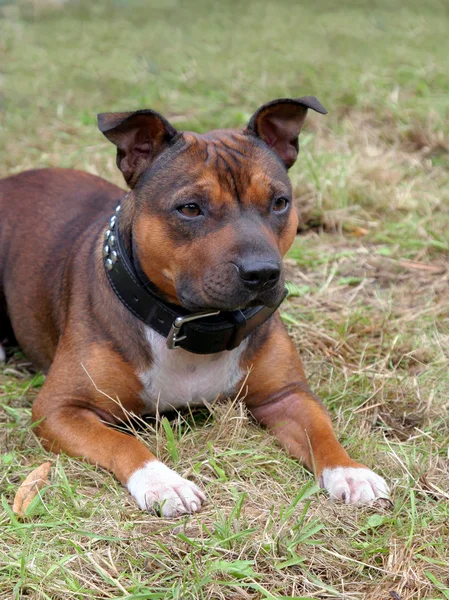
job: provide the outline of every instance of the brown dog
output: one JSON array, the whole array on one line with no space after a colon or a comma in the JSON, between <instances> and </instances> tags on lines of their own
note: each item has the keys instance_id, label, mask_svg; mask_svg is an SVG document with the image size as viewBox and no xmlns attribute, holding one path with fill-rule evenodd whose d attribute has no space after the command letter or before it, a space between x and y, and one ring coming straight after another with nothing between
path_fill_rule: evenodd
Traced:
<instances>
[{"instance_id":1,"label":"brown dog","mask_svg":"<svg viewBox=\"0 0 449 600\"><path fill-rule=\"evenodd\" d=\"M199 510L205 496L199 488L161 463L139 440L108 426L124 418L120 404L135 414L149 414L234 394L249 372L245 402L255 419L270 429L292 456L302 459L332 496L348 503L369 502L389 495L385 480L350 458L336 439L327 412L308 387L299 358L275 310L284 297L282 259L295 238L297 223L287 171L297 158L299 134L309 108L326 113L315 97L275 100L259 108L244 130L216 130L203 135L177 132L162 116L150 110L99 115L99 128L117 147L117 164L130 188L129 194L101 179L78 171L50 169L26 172L0 181L0 341L11 328L20 346L37 367L47 372L46 382L34 402L33 418L46 449L85 458L113 472L144 509L158 504L163 515L170 517Z\"/></svg>"}]
</instances>

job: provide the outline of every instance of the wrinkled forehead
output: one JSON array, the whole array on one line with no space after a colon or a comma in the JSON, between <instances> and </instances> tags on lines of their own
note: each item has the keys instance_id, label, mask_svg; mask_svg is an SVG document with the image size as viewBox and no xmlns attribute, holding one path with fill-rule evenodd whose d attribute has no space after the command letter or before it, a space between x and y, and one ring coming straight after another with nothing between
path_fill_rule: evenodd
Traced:
<instances>
[{"instance_id":1,"label":"wrinkled forehead","mask_svg":"<svg viewBox=\"0 0 449 600\"><path fill-rule=\"evenodd\" d=\"M146 187L157 186L168 192L180 194L188 187L190 194L204 195L225 201L232 198L243 203L251 203L262 197L286 194L290 194L290 182L284 165L265 145L255 137L231 130L217 130L205 134L183 133L174 145L158 159L142 183Z\"/></svg>"}]
</instances>

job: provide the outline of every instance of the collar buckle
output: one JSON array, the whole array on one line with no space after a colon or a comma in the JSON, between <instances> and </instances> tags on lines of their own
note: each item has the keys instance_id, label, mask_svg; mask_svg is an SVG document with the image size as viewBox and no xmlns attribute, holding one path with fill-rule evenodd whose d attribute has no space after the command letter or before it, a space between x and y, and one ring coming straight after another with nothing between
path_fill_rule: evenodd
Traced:
<instances>
[{"instance_id":1,"label":"collar buckle","mask_svg":"<svg viewBox=\"0 0 449 600\"><path fill-rule=\"evenodd\" d=\"M184 316L180 316L176 318L173 322L167 338L166 344L167 348L172 349L179 348L178 343L186 339L187 335L180 335L183 325L188 322L204 318L218 315L220 312L220 310L213 311L205 311L194 313Z\"/></svg>"}]
</instances>

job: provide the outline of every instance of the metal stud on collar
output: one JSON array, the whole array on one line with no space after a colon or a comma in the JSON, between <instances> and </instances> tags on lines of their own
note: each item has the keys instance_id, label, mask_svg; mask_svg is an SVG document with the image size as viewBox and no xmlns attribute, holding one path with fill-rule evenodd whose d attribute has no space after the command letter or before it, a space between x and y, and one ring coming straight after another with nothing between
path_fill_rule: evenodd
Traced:
<instances>
[{"instance_id":1,"label":"metal stud on collar","mask_svg":"<svg viewBox=\"0 0 449 600\"><path fill-rule=\"evenodd\" d=\"M106 242L103 248L103 255L105 267L110 272L119 259L119 256L116 250L113 250L116 244L116 237L113 230L116 224L118 214L122 205L118 204L115 210L115 214L110 218L109 225L104 234L104 241Z\"/></svg>"}]
</instances>

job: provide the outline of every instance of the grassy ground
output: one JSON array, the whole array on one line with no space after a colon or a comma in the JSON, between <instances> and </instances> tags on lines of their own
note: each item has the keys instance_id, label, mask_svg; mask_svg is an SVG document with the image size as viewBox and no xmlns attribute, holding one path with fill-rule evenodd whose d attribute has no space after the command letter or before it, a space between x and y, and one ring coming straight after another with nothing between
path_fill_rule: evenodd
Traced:
<instances>
[{"instance_id":1,"label":"grassy ground","mask_svg":"<svg viewBox=\"0 0 449 600\"><path fill-rule=\"evenodd\" d=\"M43 380L17 351L0 371L0 494L0 598L278 599L282 597L393 600L449 599L449 422L449 270L449 78L449 6L445 1L354 0L342 3L320 0L313 3L254 1L100 1L82 4L42 0L17 3L0 1L0 176L37 166L64 166L88 170L120 183L111 147L95 129L97 111L151 107L171 117L176 126L196 129L243 124L258 105L278 96L315 94L329 110L327 118L312 114L302 138L302 154L292 172L303 229L287 259L292 295L282 311L300 351L312 385L328 405L340 437L354 457L377 469L394 485L392 510L347 507L332 503L314 485L309 474L282 453L267 434L250 422L237 397L197 416L195 422L187 416L145 426L140 434L169 465L203 485L211 502L198 516L169 522L142 514L109 473L67 458L46 455L30 430L30 403ZM51 482L22 522L9 509L19 482L36 466L49 459L53 462Z\"/></svg>"}]
</instances>

